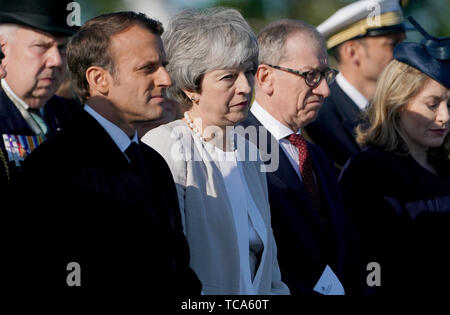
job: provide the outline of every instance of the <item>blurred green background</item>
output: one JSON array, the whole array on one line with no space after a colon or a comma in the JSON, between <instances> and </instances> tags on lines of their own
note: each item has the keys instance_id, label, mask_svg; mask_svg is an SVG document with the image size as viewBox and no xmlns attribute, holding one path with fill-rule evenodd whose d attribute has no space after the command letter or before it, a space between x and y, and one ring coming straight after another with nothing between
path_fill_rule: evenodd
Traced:
<instances>
[{"instance_id":1,"label":"blurred green background","mask_svg":"<svg viewBox=\"0 0 450 315\"><path fill-rule=\"evenodd\" d=\"M238 9L253 28L257 32L269 22L282 18L300 19L316 26L340 8L354 1L350 0L77 0L81 7L81 18L83 22L99 14L120 10L132 10L144 12L151 17L160 20L165 25L170 17L184 8L189 7L201 8L213 6L226 6ZM436 36L450 36L450 0L409 0L404 10L405 17L412 16L430 33ZM416 40L421 37L415 32L409 32L407 39Z\"/></svg>"}]
</instances>

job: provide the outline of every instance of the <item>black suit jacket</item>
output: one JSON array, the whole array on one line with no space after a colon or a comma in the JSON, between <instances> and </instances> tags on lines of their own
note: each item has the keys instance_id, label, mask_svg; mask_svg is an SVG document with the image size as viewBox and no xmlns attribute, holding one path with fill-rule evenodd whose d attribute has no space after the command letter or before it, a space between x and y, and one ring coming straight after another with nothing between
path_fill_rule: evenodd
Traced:
<instances>
[{"instance_id":1,"label":"black suit jacket","mask_svg":"<svg viewBox=\"0 0 450 315\"><path fill-rule=\"evenodd\" d=\"M15 265L16 276L20 279L19 284L26 288L65 290L71 292L80 288L67 286L66 278L69 273L66 269L68 262L78 262L81 267L81 290L92 292L138 292L144 294L150 293L167 295L200 294L201 284L189 266L189 250L182 229L175 187L169 168L162 157L155 151L144 144L140 146L148 172L136 173L108 134L94 118L80 108L71 126L42 144L26 158L16 194L26 197L23 207L13 215L14 228L11 232L12 253L8 256ZM35 264L35 268L19 271L17 266L23 266L23 262Z\"/></svg>"},{"instance_id":2,"label":"black suit jacket","mask_svg":"<svg viewBox=\"0 0 450 315\"><path fill-rule=\"evenodd\" d=\"M68 102L64 99L55 95L44 105L44 113L43 118L47 124L48 128L48 137L51 137L70 123L73 117L73 113L76 109L75 105ZM32 131L13 102L11 101L3 90L0 90L0 135L4 134L23 135L33 135ZM10 178L14 181L17 176L18 169L16 169L14 162L8 162L8 166L10 170ZM8 157L4 147L3 138L0 138L0 148L3 152L6 159L8 159Z\"/></svg>"},{"instance_id":3,"label":"black suit jacket","mask_svg":"<svg viewBox=\"0 0 450 315\"><path fill-rule=\"evenodd\" d=\"M420 166L410 155L399 155L371 148L352 157L345 166L339 179L349 214L357 229L360 237L363 261L368 262L379 262L381 269L381 286L376 288L376 293L395 296L402 295L442 295L450 293L448 285L450 278L448 249L450 220L450 161L437 164L441 176L434 175Z\"/></svg>"},{"instance_id":4,"label":"black suit jacket","mask_svg":"<svg viewBox=\"0 0 450 315\"><path fill-rule=\"evenodd\" d=\"M312 156L316 178L318 179L324 209L328 219L322 224L307 191L281 147L279 147L279 167L273 172L267 172L268 185L273 229L278 249L278 259L283 280L289 287L292 294L313 294L313 289L328 263L343 284L344 288L348 294L359 290L358 256L357 239L343 209L343 203L333 167L323 152L315 145L307 143ZM245 127L252 126L259 128L261 124L251 112L248 117L241 125ZM263 139L267 144L267 151L271 152L271 140L276 141L271 134L267 131L267 139ZM261 134L258 134L258 139L256 143L259 147ZM268 165L272 161L267 161Z\"/></svg>"},{"instance_id":5,"label":"black suit jacket","mask_svg":"<svg viewBox=\"0 0 450 315\"><path fill-rule=\"evenodd\" d=\"M326 98L321 108L315 121L309 124L305 128L307 133L311 140L328 154L334 160L341 168L351 156L361 151L361 150L355 139L356 139L355 128L361 120L361 111L359 108L339 86L335 81L330 86L330 96Z\"/></svg>"}]
</instances>

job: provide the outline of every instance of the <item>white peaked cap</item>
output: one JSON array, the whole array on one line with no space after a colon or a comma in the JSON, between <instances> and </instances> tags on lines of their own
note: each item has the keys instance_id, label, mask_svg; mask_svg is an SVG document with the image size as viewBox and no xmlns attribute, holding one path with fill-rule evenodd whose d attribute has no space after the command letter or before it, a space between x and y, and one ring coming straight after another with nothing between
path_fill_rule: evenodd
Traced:
<instances>
[{"instance_id":1,"label":"white peaked cap","mask_svg":"<svg viewBox=\"0 0 450 315\"><path fill-rule=\"evenodd\" d=\"M329 49L347 40L361 36L369 36L369 31L376 30L380 30L374 35L381 35L381 31L389 32L406 30L404 29L402 10L399 0L360 0L352 3L340 9L317 27L318 31L327 39L327 45Z\"/></svg>"}]
</instances>

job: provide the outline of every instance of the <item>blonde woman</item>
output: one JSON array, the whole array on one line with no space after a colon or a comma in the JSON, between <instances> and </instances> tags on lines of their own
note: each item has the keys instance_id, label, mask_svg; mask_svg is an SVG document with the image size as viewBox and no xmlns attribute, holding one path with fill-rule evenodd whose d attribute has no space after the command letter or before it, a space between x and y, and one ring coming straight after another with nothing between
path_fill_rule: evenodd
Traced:
<instances>
[{"instance_id":1,"label":"blonde woman","mask_svg":"<svg viewBox=\"0 0 450 315\"><path fill-rule=\"evenodd\" d=\"M448 157L449 147L450 57L450 39L436 39L427 34L414 20L411 21L426 39L419 43L401 43L395 48L394 59L386 68L379 79L374 98L368 112L369 125L357 127L357 141L368 149L356 155L348 162L340 177L346 204L351 216L359 231L366 264L376 261L380 272L372 278L370 283L376 285L378 293L395 295L410 294L438 294L449 293L448 284L450 280L448 249L450 222L450 163Z\"/></svg>"}]
</instances>

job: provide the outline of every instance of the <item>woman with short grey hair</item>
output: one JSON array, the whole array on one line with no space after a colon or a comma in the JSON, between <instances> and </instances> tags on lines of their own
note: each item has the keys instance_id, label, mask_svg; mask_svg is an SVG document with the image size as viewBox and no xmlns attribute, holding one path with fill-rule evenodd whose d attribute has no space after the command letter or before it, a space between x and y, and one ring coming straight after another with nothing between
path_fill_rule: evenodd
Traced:
<instances>
[{"instance_id":1,"label":"woman with short grey hair","mask_svg":"<svg viewBox=\"0 0 450 315\"><path fill-rule=\"evenodd\" d=\"M197 274L203 285L203 294L289 294L289 289L281 280L271 223L266 178L261 169L263 165L258 155L246 154L258 151L249 142L234 133L233 127L246 118L252 97L254 74L257 67L258 47L254 33L238 11L224 8L210 8L203 11L188 9L172 17L163 39L168 61L167 69L174 83L168 90L169 97L189 107L182 120L178 120L149 131L141 140L160 152L169 165L176 183L184 231L190 246L191 266Z\"/></svg>"}]
</instances>

